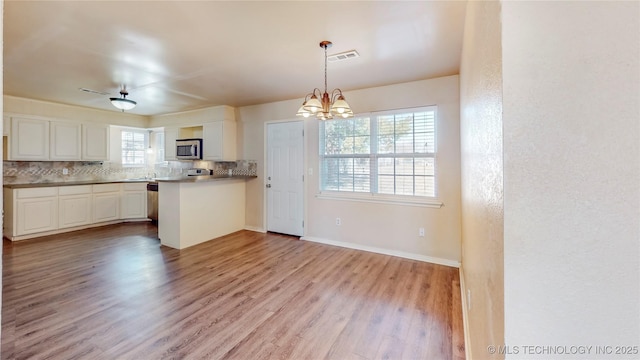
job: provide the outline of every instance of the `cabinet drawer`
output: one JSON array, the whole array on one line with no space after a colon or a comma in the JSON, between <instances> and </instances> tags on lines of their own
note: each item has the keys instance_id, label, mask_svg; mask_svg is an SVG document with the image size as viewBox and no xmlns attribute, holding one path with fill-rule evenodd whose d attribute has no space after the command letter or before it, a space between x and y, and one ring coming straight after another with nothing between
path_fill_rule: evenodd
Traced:
<instances>
[{"instance_id":1,"label":"cabinet drawer","mask_svg":"<svg viewBox=\"0 0 640 360\"><path fill-rule=\"evenodd\" d=\"M61 186L58 191L59 196L66 195L90 194L92 190L92 189L91 185L81 185L79 186Z\"/></svg>"},{"instance_id":2,"label":"cabinet drawer","mask_svg":"<svg viewBox=\"0 0 640 360\"><path fill-rule=\"evenodd\" d=\"M29 198L47 197L52 196L57 196L58 192L58 187L44 187L42 188L38 188L18 189L16 197L20 199Z\"/></svg>"},{"instance_id":3,"label":"cabinet drawer","mask_svg":"<svg viewBox=\"0 0 640 360\"><path fill-rule=\"evenodd\" d=\"M122 186L124 191L146 191L147 182L143 182L141 183L123 183Z\"/></svg>"},{"instance_id":4,"label":"cabinet drawer","mask_svg":"<svg viewBox=\"0 0 640 360\"><path fill-rule=\"evenodd\" d=\"M121 184L117 183L113 183L115 184L104 184L92 185L93 187L93 193L117 192L119 192L121 188Z\"/></svg>"}]
</instances>

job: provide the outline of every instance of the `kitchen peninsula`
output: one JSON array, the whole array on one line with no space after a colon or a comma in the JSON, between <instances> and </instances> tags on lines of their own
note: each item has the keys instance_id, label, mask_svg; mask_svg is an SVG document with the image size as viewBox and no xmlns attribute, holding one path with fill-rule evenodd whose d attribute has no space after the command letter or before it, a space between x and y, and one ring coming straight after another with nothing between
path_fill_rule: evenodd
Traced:
<instances>
[{"instance_id":1,"label":"kitchen peninsula","mask_svg":"<svg viewBox=\"0 0 640 360\"><path fill-rule=\"evenodd\" d=\"M178 249L182 249L226 235L243 229L245 222L245 180L257 178L254 176L215 176L205 176L173 178L158 178L159 190L159 205L158 234L162 245Z\"/></svg>"}]
</instances>

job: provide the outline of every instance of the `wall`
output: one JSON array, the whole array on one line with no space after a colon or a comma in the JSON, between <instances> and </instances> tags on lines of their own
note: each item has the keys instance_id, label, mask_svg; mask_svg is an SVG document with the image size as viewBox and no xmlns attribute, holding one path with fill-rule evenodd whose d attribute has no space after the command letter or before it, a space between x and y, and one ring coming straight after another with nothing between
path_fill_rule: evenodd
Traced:
<instances>
[{"instance_id":1,"label":"wall","mask_svg":"<svg viewBox=\"0 0 640 360\"><path fill-rule=\"evenodd\" d=\"M504 155L504 238L505 340L508 345L617 345L640 346L640 90L640 2L503 2L502 9ZM555 357L577 359L637 358L638 355L597 355L592 352L589 356ZM549 356L521 354L507 355L507 359L549 359Z\"/></svg>"},{"instance_id":2,"label":"wall","mask_svg":"<svg viewBox=\"0 0 640 360\"><path fill-rule=\"evenodd\" d=\"M466 315L467 337L465 345L470 358L482 359L487 356L487 346L504 344L503 233L504 214L503 210L502 99L501 30L500 7L499 1L470 1L467 6L460 76L462 196L462 259L463 291L470 291L471 298Z\"/></svg>"},{"instance_id":3,"label":"wall","mask_svg":"<svg viewBox=\"0 0 640 360\"><path fill-rule=\"evenodd\" d=\"M337 241L349 246L392 252L405 256L449 264L457 265L460 259L460 153L459 130L459 96L458 75L354 91L344 94L356 113L431 105L438 105L438 133L437 178L439 198L445 205L439 209L410 206L318 199L318 119L305 119L305 169L311 169L314 175L306 177L305 190L305 238L320 241ZM303 99L292 100L238 108L237 112L239 132L243 137L241 153L244 158L257 160L259 181L247 182L246 224L248 228L263 230L267 227L264 218L264 169L265 123L270 121L297 120L295 114ZM418 227L425 227L428 235L424 238L418 237ZM335 217L341 217L342 223L340 227L335 226Z\"/></svg>"},{"instance_id":4,"label":"wall","mask_svg":"<svg viewBox=\"0 0 640 360\"><path fill-rule=\"evenodd\" d=\"M101 110L69 105L37 100L4 95L4 113L11 113L40 116L57 119L87 122L95 122L116 125L128 126L144 128L148 127L149 117L134 114L124 113L115 109L112 111Z\"/></svg>"}]
</instances>

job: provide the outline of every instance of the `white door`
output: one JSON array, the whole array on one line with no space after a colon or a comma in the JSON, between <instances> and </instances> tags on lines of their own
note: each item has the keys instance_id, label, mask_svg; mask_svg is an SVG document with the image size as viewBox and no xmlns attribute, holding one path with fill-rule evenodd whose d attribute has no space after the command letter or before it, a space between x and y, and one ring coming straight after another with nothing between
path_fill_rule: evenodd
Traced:
<instances>
[{"instance_id":1,"label":"white door","mask_svg":"<svg viewBox=\"0 0 640 360\"><path fill-rule=\"evenodd\" d=\"M267 124L267 177L266 182L267 190L267 230L275 232L299 236L303 236L303 121Z\"/></svg>"}]
</instances>

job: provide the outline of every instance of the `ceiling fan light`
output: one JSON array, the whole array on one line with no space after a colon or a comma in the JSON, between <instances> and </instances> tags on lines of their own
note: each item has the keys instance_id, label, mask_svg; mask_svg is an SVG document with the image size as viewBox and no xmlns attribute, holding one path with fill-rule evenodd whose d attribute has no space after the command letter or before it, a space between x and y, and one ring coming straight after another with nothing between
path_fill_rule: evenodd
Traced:
<instances>
[{"instance_id":1,"label":"ceiling fan light","mask_svg":"<svg viewBox=\"0 0 640 360\"><path fill-rule=\"evenodd\" d=\"M135 101L123 98L110 98L110 100L113 106L121 110L130 110L134 108L137 104Z\"/></svg>"},{"instance_id":2,"label":"ceiling fan light","mask_svg":"<svg viewBox=\"0 0 640 360\"><path fill-rule=\"evenodd\" d=\"M110 98L110 100L113 106L123 111L133 109L137 104L134 100L125 99L128 94L125 87L123 86L122 90L120 92L121 97L119 98Z\"/></svg>"}]
</instances>

